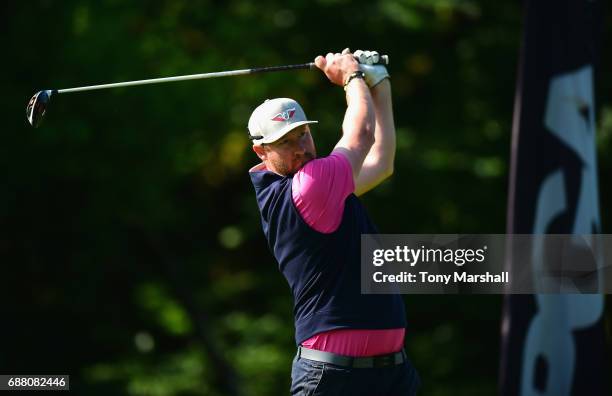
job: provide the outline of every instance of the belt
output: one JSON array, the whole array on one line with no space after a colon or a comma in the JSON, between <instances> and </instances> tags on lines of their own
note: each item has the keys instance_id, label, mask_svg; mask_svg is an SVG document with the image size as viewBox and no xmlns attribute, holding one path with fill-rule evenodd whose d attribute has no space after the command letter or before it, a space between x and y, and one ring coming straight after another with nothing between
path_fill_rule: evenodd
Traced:
<instances>
[{"instance_id":1,"label":"belt","mask_svg":"<svg viewBox=\"0 0 612 396\"><path fill-rule=\"evenodd\" d=\"M297 358L302 358L315 361L332 364L345 367L360 368L378 368L399 365L408 360L404 349L398 352L385 355L372 356L368 357L352 357L328 352L305 348L301 346L298 346Z\"/></svg>"}]
</instances>

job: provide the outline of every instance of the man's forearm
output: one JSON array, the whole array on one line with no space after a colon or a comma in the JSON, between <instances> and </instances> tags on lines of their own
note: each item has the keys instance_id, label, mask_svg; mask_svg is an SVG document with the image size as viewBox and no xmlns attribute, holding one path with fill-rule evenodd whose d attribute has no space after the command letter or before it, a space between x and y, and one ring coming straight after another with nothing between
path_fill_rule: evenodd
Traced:
<instances>
[{"instance_id":1,"label":"man's forearm","mask_svg":"<svg viewBox=\"0 0 612 396\"><path fill-rule=\"evenodd\" d=\"M375 113L372 96L363 78L350 83L346 88L346 94L347 108L343 122L343 133L347 138L350 136L356 140L362 142L369 149L374 142L375 136Z\"/></svg>"},{"instance_id":2,"label":"man's forearm","mask_svg":"<svg viewBox=\"0 0 612 396\"><path fill-rule=\"evenodd\" d=\"M367 156L365 162L370 162L377 164L384 177L388 177L393 171L396 146L396 136L392 106L391 87L389 79L386 79L371 89L376 120L375 129L375 142Z\"/></svg>"},{"instance_id":3,"label":"man's forearm","mask_svg":"<svg viewBox=\"0 0 612 396\"><path fill-rule=\"evenodd\" d=\"M375 118L375 114L372 97L368 87L363 79L355 79L346 86L346 93L347 107L342 126L342 136L335 149L343 152L350 162L355 182L362 170L363 163L371 148L374 142Z\"/></svg>"},{"instance_id":4,"label":"man's forearm","mask_svg":"<svg viewBox=\"0 0 612 396\"><path fill-rule=\"evenodd\" d=\"M360 172L356 180L356 194L360 195L375 187L388 177L393 173L396 144L395 130L392 106L391 91L390 81L386 79L371 89L375 116L375 141L367 155L364 161Z\"/></svg>"}]
</instances>

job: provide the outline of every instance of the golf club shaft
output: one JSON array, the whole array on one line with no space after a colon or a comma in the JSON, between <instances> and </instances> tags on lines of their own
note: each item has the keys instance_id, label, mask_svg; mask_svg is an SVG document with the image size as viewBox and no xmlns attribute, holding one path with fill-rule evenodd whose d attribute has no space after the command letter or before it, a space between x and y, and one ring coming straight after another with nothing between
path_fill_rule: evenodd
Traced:
<instances>
[{"instance_id":1,"label":"golf club shaft","mask_svg":"<svg viewBox=\"0 0 612 396\"><path fill-rule=\"evenodd\" d=\"M154 84L160 83L181 81L222 77L235 76L259 73L301 69L313 69L317 66L311 62L310 63L256 68L217 72L168 77L132 81L97 85L62 89L51 91L54 93L65 93L95 90L131 86ZM384 65L388 64L388 55L382 55L378 64Z\"/></svg>"},{"instance_id":2,"label":"golf club shaft","mask_svg":"<svg viewBox=\"0 0 612 396\"><path fill-rule=\"evenodd\" d=\"M312 69L315 67L314 63L305 63L303 64L265 67L227 71L196 74L171 77L149 79L132 81L97 85L71 88L57 90L55 93L65 93L85 91L112 88L132 86L181 81L200 79L235 76L258 73L302 69Z\"/></svg>"}]
</instances>

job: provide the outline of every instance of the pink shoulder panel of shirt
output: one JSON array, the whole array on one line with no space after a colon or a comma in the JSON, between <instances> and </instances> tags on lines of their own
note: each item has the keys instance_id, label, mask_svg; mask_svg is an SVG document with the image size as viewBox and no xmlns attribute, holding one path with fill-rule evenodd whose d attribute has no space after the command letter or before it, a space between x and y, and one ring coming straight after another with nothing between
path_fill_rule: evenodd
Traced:
<instances>
[{"instance_id":1,"label":"pink shoulder panel of shirt","mask_svg":"<svg viewBox=\"0 0 612 396\"><path fill-rule=\"evenodd\" d=\"M342 217L346 198L353 192L355 187L351 165L345 155L339 152L332 152L329 156L312 160L305 165L294 175L292 183L292 195L294 204L301 216L308 225L315 230L322 233L332 233L339 227Z\"/></svg>"}]
</instances>

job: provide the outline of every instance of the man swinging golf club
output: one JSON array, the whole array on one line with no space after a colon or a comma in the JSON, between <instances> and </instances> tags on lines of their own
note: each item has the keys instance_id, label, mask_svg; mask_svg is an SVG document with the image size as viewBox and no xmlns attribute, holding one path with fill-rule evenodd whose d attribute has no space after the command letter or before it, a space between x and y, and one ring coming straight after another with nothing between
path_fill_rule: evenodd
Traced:
<instances>
[{"instance_id":1,"label":"man swinging golf club","mask_svg":"<svg viewBox=\"0 0 612 396\"><path fill-rule=\"evenodd\" d=\"M360 235L377 231L357 197L375 187L392 174L395 150L395 134L389 77L385 66L377 65L377 52L357 51L352 55L347 48L341 53L318 56L314 62L333 84L343 86L346 92L347 107L342 126L342 136L329 156L317 158L309 124L317 122L308 120L303 110L296 101L286 98L267 100L255 109L249 120L248 127L253 149L262 162L249 171L255 190L263 228L268 244L292 290L294 301L295 336L298 351L293 363L291 395L413 395L419 384L419 379L403 348L406 321L403 301L399 295L362 295L360 291Z\"/></svg>"}]
</instances>

